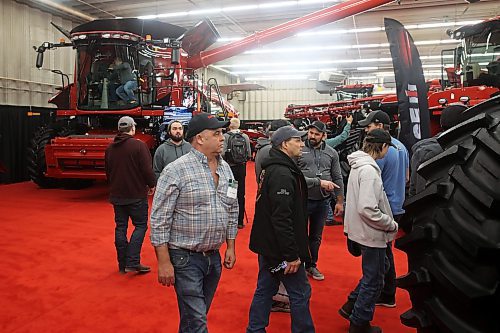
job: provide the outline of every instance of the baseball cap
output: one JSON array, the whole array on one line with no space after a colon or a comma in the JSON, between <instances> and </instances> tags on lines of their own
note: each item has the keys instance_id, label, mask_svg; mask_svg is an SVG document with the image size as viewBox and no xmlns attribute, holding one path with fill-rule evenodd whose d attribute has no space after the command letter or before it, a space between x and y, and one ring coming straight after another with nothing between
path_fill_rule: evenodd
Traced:
<instances>
[{"instance_id":1,"label":"baseball cap","mask_svg":"<svg viewBox=\"0 0 500 333\"><path fill-rule=\"evenodd\" d=\"M122 130L133 126L137 125L134 120L134 119L129 116L124 116L120 118L118 122L118 130Z\"/></svg>"},{"instance_id":2,"label":"baseball cap","mask_svg":"<svg viewBox=\"0 0 500 333\"><path fill-rule=\"evenodd\" d=\"M208 113L203 112L193 116L188 125L188 129L187 133L186 138L191 138L205 130L208 129L212 130L221 128L225 128L229 126L229 121L219 121L216 116Z\"/></svg>"},{"instance_id":3,"label":"baseball cap","mask_svg":"<svg viewBox=\"0 0 500 333\"><path fill-rule=\"evenodd\" d=\"M390 119L387 113L384 112L380 110L376 110L378 111L373 111L369 113L367 117L363 120L359 121L358 122L359 125L364 127L369 125L371 123L380 123L388 125L390 124Z\"/></svg>"},{"instance_id":4,"label":"baseball cap","mask_svg":"<svg viewBox=\"0 0 500 333\"><path fill-rule=\"evenodd\" d=\"M314 121L313 123L308 126L307 125L307 129L314 127L315 128L319 131L323 133L327 132L327 130L326 126L323 122L319 121Z\"/></svg>"},{"instance_id":5,"label":"baseball cap","mask_svg":"<svg viewBox=\"0 0 500 333\"><path fill-rule=\"evenodd\" d=\"M381 129L375 129L371 131L365 136L365 140L366 142L375 143L385 143L395 148L397 148L392 142L390 134L386 131Z\"/></svg>"},{"instance_id":6,"label":"baseball cap","mask_svg":"<svg viewBox=\"0 0 500 333\"><path fill-rule=\"evenodd\" d=\"M290 125L290 122L286 120L282 119L279 119L271 121L269 130L274 132L275 131L280 128L284 126L286 126Z\"/></svg>"},{"instance_id":7,"label":"baseball cap","mask_svg":"<svg viewBox=\"0 0 500 333\"><path fill-rule=\"evenodd\" d=\"M307 134L307 131L300 131L291 126L284 126L275 131L272 136L271 141L273 146L277 146L281 144L283 142L292 138L300 138Z\"/></svg>"}]
</instances>

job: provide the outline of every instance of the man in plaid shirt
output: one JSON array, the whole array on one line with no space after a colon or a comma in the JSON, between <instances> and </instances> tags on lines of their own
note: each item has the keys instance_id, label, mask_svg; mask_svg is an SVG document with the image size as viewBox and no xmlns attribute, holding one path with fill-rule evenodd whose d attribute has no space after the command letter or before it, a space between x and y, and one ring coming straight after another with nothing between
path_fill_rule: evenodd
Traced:
<instances>
[{"instance_id":1,"label":"man in plaid shirt","mask_svg":"<svg viewBox=\"0 0 500 333\"><path fill-rule=\"evenodd\" d=\"M232 269L236 261L235 252L235 240L237 232L238 211L237 184L229 166L220 156L223 148L224 139L221 129L228 126L228 122L224 122L207 113L202 113L193 117L188 126L187 140L192 144L192 150L167 166L162 172L158 181L151 214L151 241L155 249L158 262L158 281L163 285L169 286L174 285L177 296L180 315L179 333L207 332L207 315L221 275L222 266L219 249L223 243L227 243L223 265L228 269Z\"/></svg>"}]
</instances>

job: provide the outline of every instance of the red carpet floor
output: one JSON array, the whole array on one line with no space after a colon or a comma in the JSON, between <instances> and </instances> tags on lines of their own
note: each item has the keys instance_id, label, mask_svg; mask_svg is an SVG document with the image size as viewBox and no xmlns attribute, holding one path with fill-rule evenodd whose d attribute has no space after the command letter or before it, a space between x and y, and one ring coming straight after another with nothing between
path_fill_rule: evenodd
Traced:
<instances>
[{"instance_id":1,"label":"red carpet floor","mask_svg":"<svg viewBox=\"0 0 500 333\"><path fill-rule=\"evenodd\" d=\"M124 276L118 274L115 257L113 210L107 199L107 187L103 182L85 190L41 190L31 182L0 186L0 210L2 218L2 240L0 244L1 265L0 274L0 332L177 332L178 314L175 294L172 288L162 287L157 283L154 251L147 237L143 247L142 263L153 266L153 272L145 275L128 274ZM311 306L317 332L347 332L349 323L337 314L337 310L344 302L348 293L356 284L360 276L360 259L350 256L345 249L345 240L340 226L325 227L324 240L321 248L319 266L326 278L323 282L311 281L313 291ZM237 240L237 263L233 270L224 270L209 316L209 331L217 333L244 332L248 318L248 311L256 283L257 272L256 255L248 251L249 225L239 233ZM409 295L404 291L397 290L397 307L393 309L377 308L374 323L380 325L386 333L415 332L399 324L399 315L410 307ZM290 332L289 314L273 313L268 333ZM255 192L253 164L249 164L247 184L247 210L249 219L253 218ZM395 250L398 275L407 272L405 254Z\"/></svg>"}]
</instances>

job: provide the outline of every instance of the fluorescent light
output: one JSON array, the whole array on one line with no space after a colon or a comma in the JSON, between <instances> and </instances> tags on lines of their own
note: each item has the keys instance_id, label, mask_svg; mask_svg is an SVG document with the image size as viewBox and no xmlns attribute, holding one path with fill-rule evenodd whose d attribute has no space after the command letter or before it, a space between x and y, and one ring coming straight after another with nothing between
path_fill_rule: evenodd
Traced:
<instances>
[{"instance_id":1,"label":"fluorescent light","mask_svg":"<svg viewBox=\"0 0 500 333\"><path fill-rule=\"evenodd\" d=\"M189 15L195 16L202 15L210 14L219 13L222 11L222 8L214 8L210 9L205 9L189 11Z\"/></svg>"},{"instance_id":2,"label":"fluorescent light","mask_svg":"<svg viewBox=\"0 0 500 333\"><path fill-rule=\"evenodd\" d=\"M166 17L176 17L189 15L192 16L204 16L208 14L217 14L223 12L233 12L254 10L258 10L270 8L278 8L294 6L310 6L311 4L324 3L337 2L341 2L338 0L312 0L308 1L290 1L274 2L264 3L257 5L253 5L233 6L218 8L211 8L188 11L178 12L174 12L152 15L139 16L138 18L145 20Z\"/></svg>"},{"instance_id":3,"label":"fluorescent light","mask_svg":"<svg viewBox=\"0 0 500 333\"><path fill-rule=\"evenodd\" d=\"M359 77L348 77L349 80L362 80L373 79L377 79L377 77L375 76L363 76Z\"/></svg>"},{"instance_id":4,"label":"fluorescent light","mask_svg":"<svg viewBox=\"0 0 500 333\"><path fill-rule=\"evenodd\" d=\"M292 80L304 80L308 79L309 75L286 75L282 76L278 75L277 76L273 76L253 77L247 77L246 76L245 81L263 81Z\"/></svg>"},{"instance_id":5,"label":"fluorescent light","mask_svg":"<svg viewBox=\"0 0 500 333\"><path fill-rule=\"evenodd\" d=\"M368 67L358 67L355 69L359 71L372 70L378 70L378 67L372 67L366 66Z\"/></svg>"},{"instance_id":6,"label":"fluorescent light","mask_svg":"<svg viewBox=\"0 0 500 333\"><path fill-rule=\"evenodd\" d=\"M244 54L257 54L280 53L291 53L316 51L352 49L381 48L389 48L390 44L388 43L380 43L378 44L365 44L341 45L319 46L305 46L294 48L290 47L280 48L265 48L252 50L244 52ZM415 45L431 45L452 44L456 44L458 41L451 39L447 40L435 40L419 41L415 42Z\"/></svg>"},{"instance_id":7,"label":"fluorescent light","mask_svg":"<svg viewBox=\"0 0 500 333\"><path fill-rule=\"evenodd\" d=\"M367 28L347 29L341 29L317 31L310 31L296 34L296 36L301 37L305 36L328 35L333 35L355 33L372 32L383 31L386 29L383 27L365 27ZM409 30L416 29L424 29L445 27L471 25L480 23L483 20L476 20L472 21L461 21L453 22L431 23L423 23L405 26L405 28Z\"/></svg>"},{"instance_id":8,"label":"fluorescent light","mask_svg":"<svg viewBox=\"0 0 500 333\"><path fill-rule=\"evenodd\" d=\"M287 74L300 73L319 72L328 71L333 72L337 71L337 68L324 68L322 69L318 68L306 69L308 68L303 69L289 68L291 69L271 70L266 70L266 69L251 71L236 71L230 72L231 74L236 75L260 74L262 73L265 74L267 73L272 74Z\"/></svg>"}]
</instances>

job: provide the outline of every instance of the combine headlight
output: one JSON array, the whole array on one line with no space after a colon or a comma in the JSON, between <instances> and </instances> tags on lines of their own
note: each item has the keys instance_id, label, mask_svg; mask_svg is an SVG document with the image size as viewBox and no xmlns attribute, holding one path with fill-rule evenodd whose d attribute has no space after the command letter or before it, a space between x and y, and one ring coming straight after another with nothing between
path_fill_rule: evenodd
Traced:
<instances>
[{"instance_id":1,"label":"combine headlight","mask_svg":"<svg viewBox=\"0 0 500 333\"><path fill-rule=\"evenodd\" d=\"M459 98L460 102L465 103L469 102L470 98L467 96L462 96Z\"/></svg>"},{"instance_id":2,"label":"combine headlight","mask_svg":"<svg viewBox=\"0 0 500 333\"><path fill-rule=\"evenodd\" d=\"M441 105L445 105L447 102L448 101L444 98L440 98L438 101L439 104Z\"/></svg>"}]
</instances>

